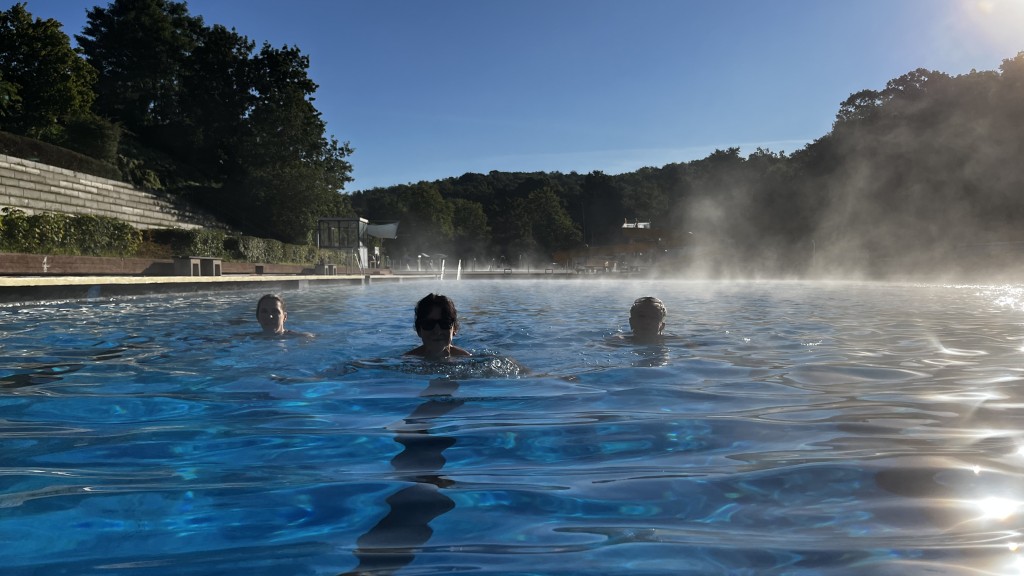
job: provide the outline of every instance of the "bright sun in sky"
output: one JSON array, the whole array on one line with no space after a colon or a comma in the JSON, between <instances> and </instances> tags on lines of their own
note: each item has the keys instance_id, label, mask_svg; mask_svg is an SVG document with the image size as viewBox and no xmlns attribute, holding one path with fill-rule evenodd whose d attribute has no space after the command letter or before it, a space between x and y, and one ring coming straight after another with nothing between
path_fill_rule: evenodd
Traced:
<instances>
[{"instance_id":1,"label":"bright sun in sky","mask_svg":"<svg viewBox=\"0 0 1024 576\"><path fill-rule=\"evenodd\" d=\"M959 16L969 23L978 33L980 41L989 42L994 47L1005 47L1010 50L1019 51L1022 37L1024 33L1024 0L968 0L962 4ZM1014 54L1008 53L1006 57L1010 57Z\"/></svg>"}]
</instances>

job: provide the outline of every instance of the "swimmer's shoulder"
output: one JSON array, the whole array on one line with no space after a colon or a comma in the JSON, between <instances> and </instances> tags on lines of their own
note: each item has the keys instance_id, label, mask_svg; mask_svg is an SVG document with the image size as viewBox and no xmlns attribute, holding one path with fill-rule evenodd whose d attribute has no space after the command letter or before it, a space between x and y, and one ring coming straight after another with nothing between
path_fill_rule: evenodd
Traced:
<instances>
[{"instance_id":1,"label":"swimmer's shoulder","mask_svg":"<svg viewBox=\"0 0 1024 576\"><path fill-rule=\"evenodd\" d=\"M313 333L304 332L287 329L283 332L278 334L271 334L257 333L251 336L252 338L267 339L299 338L312 339L316 337Z\"/></svg>"},{"instance_id":2,"label":"swimmer's shoulder","mask_svg":"<svg viewBox=\"0 0 1024 576\"><path fill-rule=\"evenodd\" d=\"M449 357L467 357L472 356L472 353L466 350L453 345L449 347ZM421 345L404 353L403 356L427 357L427 355L425 347Z\"/></svg>"}]
</instances>

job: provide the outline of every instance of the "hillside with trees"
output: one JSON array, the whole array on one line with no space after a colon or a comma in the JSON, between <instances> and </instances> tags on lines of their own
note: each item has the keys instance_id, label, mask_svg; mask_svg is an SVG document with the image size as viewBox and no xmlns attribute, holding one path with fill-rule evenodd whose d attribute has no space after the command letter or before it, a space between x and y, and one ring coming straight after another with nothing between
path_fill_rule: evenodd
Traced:
<instances>
[{"instance_id":1,"label":"hillside with trees","mask_svg":"<svg viewBox=\"0 0 1024 576\"><path fill-rule=\"evenodd\" d=\"M431 249L462 258L505 258L514 263L522 253L539 263L557 260L559 255L617 257L622 250L624 220L650 222L656 239L646 244L642 260L668 273L739 277L853 275L882 276L993 272L1022 263L1014 254L1024 249L1024 129L1024 52L1004 61L998 71L973 72L956 77L920 68L890 81L880 90L864 89L841 103L831 131L793 154L760 149L743 158L738 147L716 151L705 158L622 174L503 173L471 174L436 181L352 193L353 209L370 220L401 220L401 235L392 248L398 255Z\"/></svg>"},{"instance_id":2,"label":"hillside with trees","mask_svg":"<svg viewBox=\"0 0 1024 576\"><path fill-rule=\"evenodd\" d=\"M309 59L295 46L256 45L254 41L222 26L206 26L201 17L190 16L186 3L166 0L117 0L87 12L87 24L76 38L79 48L74 50L59 21L34 18L22 2L0 13L0 130L61 146L100 160L137 187L169 193L209 211L230 226L248 234L307 244L318 216L352 215L343 185L351 180L350 146L326 135L326 126L313 102L317 86L308 76Z\"/></svg>"},{"instance_id":3,"label":"hillside with trees","mask_svg":"<svg viewBox=\"0 0 1024 576\"><path fill-rule=\"evenodd\" d=\"M91 10L74 49L57 21L34 19L20 3L0 14L0 130L55 144L91 157L137 186L165 192L204 208L244 233L292 242L308 242L317 217L358 215L374 222L400 221L399 238L383 242L392 259L443 252L449 259L517 266L623 258L671 274L790 277L853 274L880 277L892 275L989 272L1020 264L1024 202L1024 52L1003 61L997 71L975 71L957 76L925 69L912 70L880 87L861 90L840 103L830 132L792 153L760 149L742 157L739 148L720 149L701 159L615 175L602 173L476 173L345 194L354 149L330 136L314 104L317 85L308 76L309 59L297 47L261 45L222 26L207 26L182 3L168 0L117 0ZM626 222L650 222L640 243L622 227Z\"/></svg>"}]
</instances>

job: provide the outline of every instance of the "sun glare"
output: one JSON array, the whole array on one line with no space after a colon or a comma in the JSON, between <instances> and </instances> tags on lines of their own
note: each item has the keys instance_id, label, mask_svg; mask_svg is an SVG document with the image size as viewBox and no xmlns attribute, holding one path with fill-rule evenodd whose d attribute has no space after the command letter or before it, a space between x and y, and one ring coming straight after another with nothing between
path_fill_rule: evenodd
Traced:
<instances>
[{"instance_id":1,"label":"sun glare","mask_svg":"<svg viewBox=\"0 0 1024 576\"><path fill-rule=\"evenodd\" d=\"M1024 0L965 0L961 9L962 15L970 26L972 34L978 41L1004 53L1003 58L1011 58L1024 49L1024 44L1020 32L1024 27Z\"/></svg>"},{"instance_id":2,"label":"sun glare","mask_svg":"<svg viewBox=\"0 0 1024 576\"><path fill-rule=\"evenodd\" d=\"M975 502L976 505L981 514L981 519L1002 521L1014 515L1021 506L1021 502L1004 498L991 497Z\"/></svg>"}]
</instances>

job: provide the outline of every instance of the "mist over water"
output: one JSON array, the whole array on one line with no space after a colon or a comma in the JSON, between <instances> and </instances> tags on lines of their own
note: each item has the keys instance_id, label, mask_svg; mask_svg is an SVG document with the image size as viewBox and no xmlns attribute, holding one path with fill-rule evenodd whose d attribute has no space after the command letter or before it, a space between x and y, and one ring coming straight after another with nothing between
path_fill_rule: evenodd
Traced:
<instances>
[{"instance_id":1,"label":"mist over water","mask_svg":"<svg viewBox=\"0 0 1024 576\"><path fill-rule=\"evenodd\" d=\"M744 157L737 146L716 151L702 159L618 175L492 172L352 194L353 208L371 220L401 220L399 237L384 244L393 258L430 252L446 254L451 261L491 264L493 269L539 269L551 266L632 269L660 278L705 279L801 279L951 282L999 282L1020 280L1024 182L1024 136L1019 129L1024 122L1024 55L1004 60L998 71L975 71L957 76L924 69L913 70L876 89L865 88L841 102L831 131L799 150L791 152L759 149Z\"/></svg>"},{"instance_id":2,"label":"mist over water","mask_svg":"<svg viewBox=\"0 0 1024 576\"><path fill-rule=\"evenodd\" d=\"M683 254L673 259L671 267L690 277L864 279L982 282L1020 279L1020 251L1024 246L1024 238L1019 231L1024 211L1019 192L1024 186L1024 170L1018 160L1024 150L1024 138L1017 127L1024 118L1021 91L1024 86L1024 55L1004 61L999 72L974 72L956 77L919 68L891 81L882 89L857 92L841 105L833 131L789 156L762 150L742 159L736 149L720 150L705 159L664 169L690 183L673 210L672 232L683 241Z\"/></svg>"}]
</instances>

